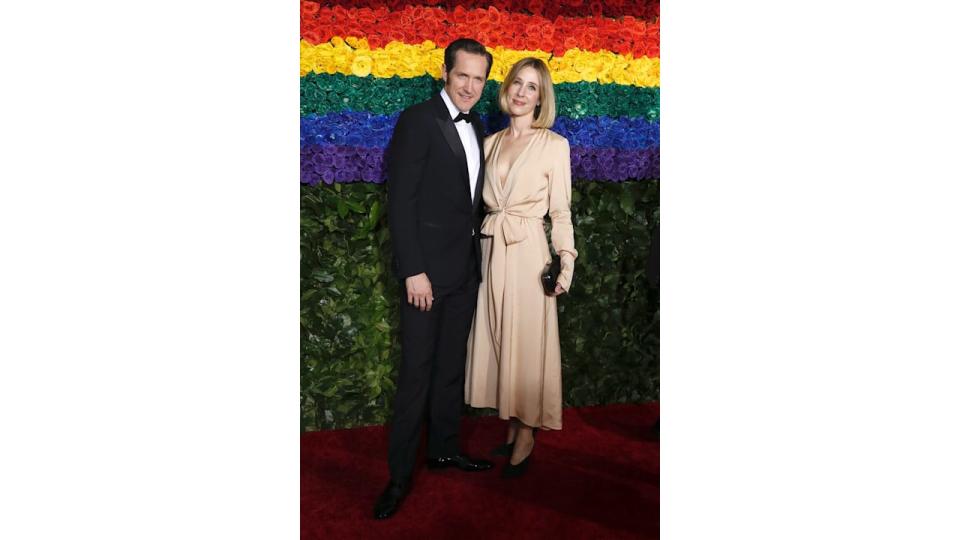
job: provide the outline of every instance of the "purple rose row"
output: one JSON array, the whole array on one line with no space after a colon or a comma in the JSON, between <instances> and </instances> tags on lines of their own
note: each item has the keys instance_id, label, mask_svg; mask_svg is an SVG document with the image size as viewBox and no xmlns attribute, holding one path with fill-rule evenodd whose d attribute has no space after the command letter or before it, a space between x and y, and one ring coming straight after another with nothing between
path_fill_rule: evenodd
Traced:
<instances>
[{"instance_id":1,"label":"purple rose row","mask_svg":"<svg viewBox=\"0 0 960 540\"><path fill-rule=\"evenodd\" d=\"M310 145L301 148L301 184L365 182L383 183L386 178L383 155L384 149L348 146ZM653 179L659 178L659 147L641 149L593 148L571 147L571 167L574 180L598 180L619 182L629 180Z\"/></svg>"}]
</instances>

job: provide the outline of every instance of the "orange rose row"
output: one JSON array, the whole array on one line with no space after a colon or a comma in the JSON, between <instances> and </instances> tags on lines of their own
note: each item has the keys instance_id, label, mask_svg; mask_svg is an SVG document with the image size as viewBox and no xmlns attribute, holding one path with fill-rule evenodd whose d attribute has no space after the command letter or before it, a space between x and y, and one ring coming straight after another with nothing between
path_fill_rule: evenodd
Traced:
<instances>
[{"instance_id":1,"label":"orange rose row","mask_svg":"<svg viewBox=\"0 0 960 540\"><path fill-rule=\"evenodd\" d=\"M382 47L393 41L416 44L429 40L441 48L458 37L472 37L487 46L520 49L535 48L558 55L569 49L576 48L593 51L606 50L624 55L659 57L659 22L647 22L628 16L619 20L600 18L570 18L559 16L552 21L542 16L503 12L494 7L467 10L459 6L452 10L409 5L393 12L386 7L368 8L321 7L317 2L303 1L301 5L301 38L313 44L325 43L336 35L361 35L367 39L371 47Z\"/></svg>"}]
</instances>

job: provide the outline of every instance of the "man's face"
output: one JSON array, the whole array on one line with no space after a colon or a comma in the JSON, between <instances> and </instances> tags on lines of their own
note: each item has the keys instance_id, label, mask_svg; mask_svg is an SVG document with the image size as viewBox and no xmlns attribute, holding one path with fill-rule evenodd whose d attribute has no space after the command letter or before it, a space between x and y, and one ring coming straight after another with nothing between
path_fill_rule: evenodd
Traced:
<instances>
[{"instance_id":1,"label":"man's face","mask_svg":"<svg viewBox=\"0 0 960 540\"><path fill-rule=\"evenodd\" d=\"M445 82L445 89L455 106L463 113L469 112L478 101L485 85L487 69L487 60L485 56L461 51L457 51L453 69L448 71L446 66L442 66L442 75Z\"/></svg>"}]
</instances>

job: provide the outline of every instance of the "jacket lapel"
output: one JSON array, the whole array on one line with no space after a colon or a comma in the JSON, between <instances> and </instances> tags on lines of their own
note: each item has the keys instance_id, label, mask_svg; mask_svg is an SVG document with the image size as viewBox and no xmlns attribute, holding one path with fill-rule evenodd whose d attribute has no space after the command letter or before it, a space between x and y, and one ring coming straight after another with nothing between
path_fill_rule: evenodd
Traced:
<instances>
[{"instance_id":1,"label":"jacket lapel","mask_svg":"<svg viewBox=\"0 0 960 540\"><path fill-rule=\"evenodd\" d=\"M434 97L436 112L435 120L439 127L447 143L454 155L460 165L459 170L466 194L469 198L469 185L467 164L464 148L452 119L442 98L438 93Z\"/></svg>"},{"instance_id":2,"label":"jacket lapel","mask_svg":"<svg viewBox=\"0 0 960 540\"><path fill-rule=\"evenodd\" d=\"M453 121L449 117L445 118L438 117L436 120L447 142L454 154L456 158L461 164L461 176L466 177L466 162L465 151L456 129L453 124Z\"/></svg>"},{"instance_id":3,"label":"jacket lapel","mask_svg":"<svg viewBox=\"0 0 960 540\"><path fill-rule=\"evenodd\" d=\"M476 115L476 120L473 124L479 150L480 164L473 200L474 210L479 205L481 200L485 175L484 135L484 128L478 115Z\"/></svg>"}]
</instances>

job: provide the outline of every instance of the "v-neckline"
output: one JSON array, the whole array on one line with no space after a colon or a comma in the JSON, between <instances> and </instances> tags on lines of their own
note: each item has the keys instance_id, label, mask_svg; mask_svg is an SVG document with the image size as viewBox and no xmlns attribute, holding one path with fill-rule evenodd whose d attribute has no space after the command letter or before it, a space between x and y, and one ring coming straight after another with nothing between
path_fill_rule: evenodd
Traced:
<instances>
[{"instance_id":1,"label":"v-neckline","mask_svg":"<svg viewBox=\"0 0 960 540\"><path fill-rule=\"evenodd\" d=\"M500 158L502 147L503 139L509 128L506 128L499 133L499 138L496 145L494 164L493 168L496 172L494 180L500 191L504 196L509 193L514 170L539 134L539 132L534 132L524 147L509 166L507 170L506 177L502 182L500 176Z\"/></svg>"}]
</instances>

